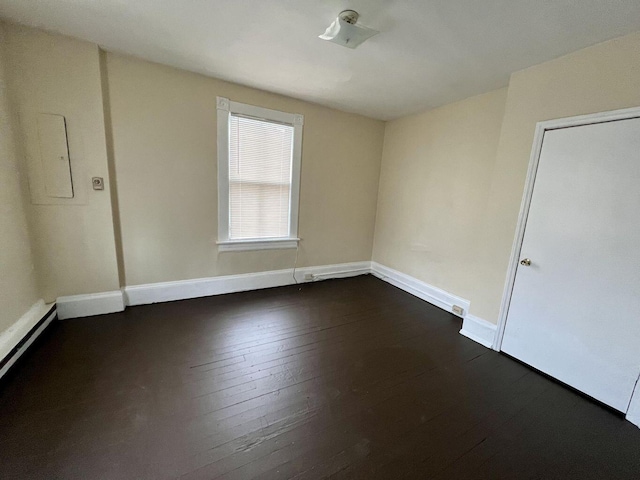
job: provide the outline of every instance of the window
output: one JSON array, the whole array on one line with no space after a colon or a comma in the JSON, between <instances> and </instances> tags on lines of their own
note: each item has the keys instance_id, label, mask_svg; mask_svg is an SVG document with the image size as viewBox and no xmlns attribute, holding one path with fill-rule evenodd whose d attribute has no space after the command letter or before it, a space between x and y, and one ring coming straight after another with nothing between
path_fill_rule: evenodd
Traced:
<instances>
[{"instance_id":1,"label":"window","mask_svg":"<svg viewBox=\"0 0 640 480\"><path fill-rule=\"evenodd\" d=\"M218 97L218 245L220 250L248 250L274 248L296 248L298 240L297 236L299 187L303 116L242 104Z\"/></svg>"}]
</instances>

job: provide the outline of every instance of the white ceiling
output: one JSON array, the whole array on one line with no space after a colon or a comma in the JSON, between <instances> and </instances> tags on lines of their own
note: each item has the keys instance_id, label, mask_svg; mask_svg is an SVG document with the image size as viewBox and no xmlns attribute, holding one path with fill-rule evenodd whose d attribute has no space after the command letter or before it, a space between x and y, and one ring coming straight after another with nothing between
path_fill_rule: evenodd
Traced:
<instances>
[{"instance_id":1,"label":"white ceiling","mask_svg":"<svg viewBox=\"0 0 640 480\"><path fill-rule=\"evenodd\" d=\"M0 0L0 17L95 42L108 50L121 52L254 87L381 119L390 119L448 103L507 85L510 73L614 37L640 30L640 0L226 0ZM340 12L347 8L355 9L361 14L359 22L382 32L353 51L317 38Z\"/></svg>"}]
</instances>

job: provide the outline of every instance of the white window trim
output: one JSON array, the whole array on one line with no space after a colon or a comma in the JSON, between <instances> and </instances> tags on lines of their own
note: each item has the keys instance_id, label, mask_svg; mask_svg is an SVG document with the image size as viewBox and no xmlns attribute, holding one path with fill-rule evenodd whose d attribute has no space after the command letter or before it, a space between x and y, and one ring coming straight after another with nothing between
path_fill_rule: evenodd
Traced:
<instances>
[{"instance_id":1,"label":"white window trim","mask_svg":"<svg viewBox=\"0 0 640 480\"><path fill-rule=\"evenodd\" d=\"M255 239L222 241L218 241L217 243L219 251L239 251L256 250L279 249L285 249L296 248L300 239L298 238L263 238L261 239Z\"/></svg>"},{"instance_id":2,"label":"white window trim","mask_svg":"<svg viewBox=\"0 0 640 480\"><path fill-rule=\"evenodd\" d=\"M302 135L304 120L303 115L283 112L232 101L223 97L217 97L217 139L218 173L218 251L233 251L296 248L299 242L298 231L299 197L302 142ZM288 237L247 239L233 240L229 238L229 128L231 114L239 114L266 120L287 124L294 127L294 133L292 159L292 173Z\"/></svg>"}]
</instances>

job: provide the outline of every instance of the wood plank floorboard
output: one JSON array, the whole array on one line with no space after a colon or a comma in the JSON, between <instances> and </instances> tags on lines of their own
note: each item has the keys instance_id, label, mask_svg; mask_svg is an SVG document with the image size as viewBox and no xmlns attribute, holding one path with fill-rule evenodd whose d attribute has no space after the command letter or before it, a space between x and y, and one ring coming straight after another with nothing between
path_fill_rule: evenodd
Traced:
<instances>
[{"instance_id":1,"label":"wood plank floorboard","mask_svg":"<svg viewBox=\"0 0 640 480\"><path fill-rule=\"evenodd\" d=\"M0 479L309 479L640 479L640 430L612 412L515 361L458 335L461 320L373 277L360 277L129 308L122 313L55 322L0 383Z\"/></svg>"}]
</instances>

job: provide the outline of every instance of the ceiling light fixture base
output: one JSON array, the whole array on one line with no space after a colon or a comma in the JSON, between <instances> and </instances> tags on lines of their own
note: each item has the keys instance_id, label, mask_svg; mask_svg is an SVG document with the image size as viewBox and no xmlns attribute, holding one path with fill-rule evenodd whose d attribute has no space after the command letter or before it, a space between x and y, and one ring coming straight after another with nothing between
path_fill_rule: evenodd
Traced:
<instances>
[{"instance_id":1,"label":"ceiling light fixture base","mask_svg":"<svg viewBox=\"0 0 640 480\"><path fill-rule=\"evenodd\" d=\"M355 25L359 17L359 13L353 10L344 10L337 16L344 21L349 24Z\"/></svg>"}]
</instances>

